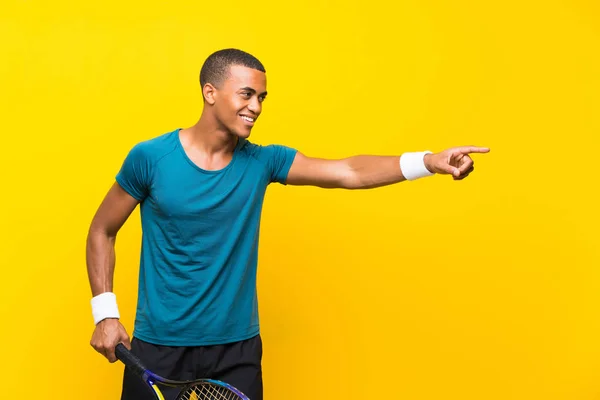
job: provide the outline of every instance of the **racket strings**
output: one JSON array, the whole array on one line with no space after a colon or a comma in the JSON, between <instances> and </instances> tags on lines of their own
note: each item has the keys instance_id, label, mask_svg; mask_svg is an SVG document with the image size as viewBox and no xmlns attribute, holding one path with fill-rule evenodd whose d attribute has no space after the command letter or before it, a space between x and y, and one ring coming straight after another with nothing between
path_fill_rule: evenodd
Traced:
<instances>
[{"instance_id":1,"label":"racket strings","mask_svg":"<svg viewBox=\"0 0 600 400\"><path fill-rule=\"evenodd\" d=\"M242 398L232 391L227 388L215 385L208 383L204 383L188 388L178 399L185 400L241 400Z\"/></svg>"}]
</instances>

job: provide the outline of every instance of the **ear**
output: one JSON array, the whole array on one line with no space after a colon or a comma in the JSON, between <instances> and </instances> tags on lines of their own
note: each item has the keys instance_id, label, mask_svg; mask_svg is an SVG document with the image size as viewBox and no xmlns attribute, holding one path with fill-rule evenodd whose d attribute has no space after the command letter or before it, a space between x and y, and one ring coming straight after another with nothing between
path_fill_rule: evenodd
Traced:
<instances>
[{"instance_id":1,"label":"ear","mask_svg":"<svg viewBox=\"0 0 600 400\"><path fill-rule=\"evenodd\" d=\"M203 88L203 96L205 100L208 104L213 105L215 102L216 93L216 89L212 84L208 83L206 83Z\"/></svg>"}]
</instances>

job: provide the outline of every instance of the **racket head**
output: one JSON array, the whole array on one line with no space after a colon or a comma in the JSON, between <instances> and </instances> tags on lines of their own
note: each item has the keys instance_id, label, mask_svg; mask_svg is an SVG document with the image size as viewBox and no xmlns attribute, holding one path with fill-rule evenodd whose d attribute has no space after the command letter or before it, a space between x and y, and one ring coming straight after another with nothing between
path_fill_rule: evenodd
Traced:
<instances>
[{"instance_id":1,"label":"racket head","mask_svg":"<svg viewBox=\"0 0 600 400\"><path fill-rule=\"evenodd\" d=\"M210 379L203 379L194 382L188 385L181 391L176 400L251 400L236 388L222 381Z\"/></svg>"}]
</instances>

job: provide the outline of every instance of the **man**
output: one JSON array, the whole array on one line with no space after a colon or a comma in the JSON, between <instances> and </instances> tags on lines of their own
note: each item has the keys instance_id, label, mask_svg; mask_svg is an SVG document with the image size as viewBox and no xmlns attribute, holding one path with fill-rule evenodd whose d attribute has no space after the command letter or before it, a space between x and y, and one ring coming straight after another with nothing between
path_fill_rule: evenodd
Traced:
<instances>
[{"instance_id":1,"label":"man","mask_svg":"<svg viewBox=\"0 0 600 400\"><path fill-rule=\"evenodd\" d=\"M404 153L400 156L357 156L336 160L307 157L295 149L280 145L259 146L247 140L260 114L267 93L265 68L254 56L236 49L226 49L213 53L205 62L199 75L205 105L196 125L183 129L178 129L138 144L132 148L92 221L87 239L87 265L92 294L92 310L96 326L90 344L111 362L116 362L114 347L121 341L155 372L170 379L187 380L210 377L230 383L254 400L261 400L263 395L261 365L262 345L259 329L256 292L257 249L260 215L266 188L271 183L353 189L373 188L436 174L451 174L455 180L465 179L473 170L473 161L468 154L488 152L488 148L460 147L437 153L426 152ZM115 264L115 242L118 231L139 203L143 233L137 310L132 341L121 323L112 281ZM149 393L145 384L125 370L121 400L147 399ZM175 394L166 392L167 400Z\"/></svg>"}]
</instances>

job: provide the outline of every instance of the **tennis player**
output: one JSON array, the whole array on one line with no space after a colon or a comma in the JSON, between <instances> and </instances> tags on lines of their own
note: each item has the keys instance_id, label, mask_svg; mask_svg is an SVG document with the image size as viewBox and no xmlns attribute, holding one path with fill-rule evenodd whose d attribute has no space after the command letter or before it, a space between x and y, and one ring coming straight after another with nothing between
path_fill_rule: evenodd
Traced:
<instances>
[{"instance_id":1,"label":"tennis player","mask_svg":"<svg viewBox=\"0 0 600 400\"><path fill-rule=\"evenodd\" d=\"M268 184L309 185L325 188L366 189L443 174L461 181L473 171L472 153L486 153L490 149L472 146L457 147L434 153L427 151L405 152L397 156L362 155L339 159L312 158L282 144L258 145L248 139L261 113L267 93L266 71L259 59L239 49L224 49L209 55L201 69L200 80L204 103L200 118L193 126L164 133L132 147L116 176L116 180L101 203L91 223L87 240L87 266L92 293L91 304L95 326L90 345L111 362L116 362L114 348L121 341L156 373L168 378L182 380L205 378L220 379L238 388L253 400L261 400L263 396L261 361L262 351L256 290L257 252L261 211ZM131 339L121 322L113 282L116 234L139 203L143 230L136 315ZM153 398L143 381L124 370L121 400L140 400Z\"/></svg>"}]
</instances>

